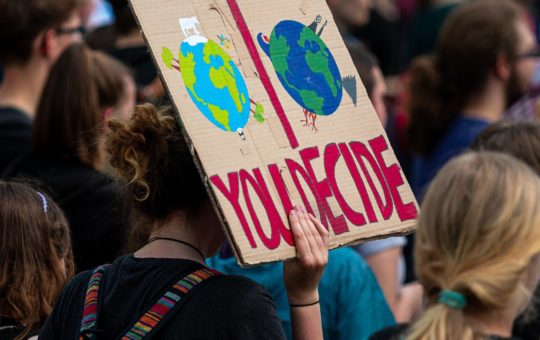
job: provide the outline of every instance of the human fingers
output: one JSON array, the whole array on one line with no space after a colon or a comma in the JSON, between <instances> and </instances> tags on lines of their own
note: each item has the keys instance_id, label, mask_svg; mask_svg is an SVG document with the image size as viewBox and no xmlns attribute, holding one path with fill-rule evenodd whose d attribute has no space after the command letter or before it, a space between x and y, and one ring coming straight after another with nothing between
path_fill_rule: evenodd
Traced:
<instances>
[{"instance_id":1,"label":"human fingers","mask_svg":"<svg viewBox=\"0 0 540 340\"><path fill-rule=\"evenodd\" d=\"M320 238L318 238L322 243L323 246L327 249L328 249L329 241L329 232L324 226L316 217L311 214L309 214L309 216L312 222L315 226L318 232Z\"/></svg>"},{"instance_id":2,"label":"human fingers","mask_svg":"<svg viewBox=\"0 0 540 340\"><path fill-rule=\"evenodd\" d=\"M291 230L295 244L298 259L303 259L309 256L310 252L310 247L306 237L305 232L302 226L300 218L301 218L299 209L296 205L289 213L289 219Z\"/></svg>"},{"instance_id":3,"label":"human fingers","mask_svg":"<svg viewBox=\"0 0 540 340\"><path fill-rule=\"evenodd\" d=\"M326 258L327 256L326 251L322 242L321 241L318 230L311 220L311 219L305 208L301 207L298 213L300 223L303 228L308 243L310 248L310 256L302 260L302 264L304 268L309 270L318 268L325 264L327 260Z\"/></svg>"},{"instance_id":4,"label":"human fingers","mask_svg":"<svg viewBox=\"0 0 540 340\"><path fill-rule=\"evenodd\" d=\"M314 231L313 237L317 246L316 250L312 249L312 253L316 255L317 262L316 266L325 266L328 261L328 253L329 243L328 238L329 238L327 229L323 226L321 222L310 213L308 216L313 227Z\"/></svg>"}]
</instances>

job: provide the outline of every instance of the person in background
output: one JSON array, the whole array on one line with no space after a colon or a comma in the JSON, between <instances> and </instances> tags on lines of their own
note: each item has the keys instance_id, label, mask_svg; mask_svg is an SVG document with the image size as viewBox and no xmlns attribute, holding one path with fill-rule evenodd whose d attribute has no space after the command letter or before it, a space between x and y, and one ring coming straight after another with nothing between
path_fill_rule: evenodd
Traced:
<instances>
[{"instance_id":1,"label":"person in background","mask_svg":"<svg viewBox=\"0 0 540 340\"><path fill-rule=\"evenodd\" d=\"M540 211L537 206L540 199L540 177L522 162L505 154L490 152L470 152L448 162L435 177L426 193L418 223L415 250L416 270L426 296L427 309L414 324L383 330L370 339L436 339L455 340L490 339L512 339L512 329L514 321L530 302L531 295L540 280Z\"/></svg>"},{"instance_id":2,"label":"person in background","mask_svg":"<svg viewBox=\"0 0 540 340\"><path fill-rule=\"evenodd\" d=\"M71 250L69 227L64 214L52 199L44 193L22 183L0 181L0 339L35 339L47 317L50 313L64 285L73 276L73 262Z\"/></svg>"},{"instance_id":3,"label":"person in background","mask_svg":"<svg viewBox=\"0 0 540 340\"><path fill-rule=\"evenodd\" d=\"M413 161L412 176L412 187L417 198L421 201L425 189L440 168L450 159L468 148L479 133L490 124L502 118L504 110L523 95L527 89L537 63L535 55L537 48L535 39L529 29L519 6L508 0L500 0L495 7L490 0L478 0L460 6L449 17L442 30L435 55L421 58L415 61L411 69L409 113L410 117L408 132L410 143L416 154Z\"/></svg>"},{"instance_id":4,"label":"person in background","mask_svg":"<svg viewBox=\"0 0 540 340\"><path fill-rule=\"evenodd\" d=\"M0 85L0 173L16 157L27 150L29 146L32 120L35 115L42 90L48 76L50 69L63 50L72 43L81 38L79 31L80 21L76 11L76 0L32 0L22 1L0 0L0 64L3 70L3 79Z\"/></svg>"},{"instance_id":5,"label":"person in background","mask_svg":"<svg viewBox=\"0 0 540 340\"><path fill-rule=\"evenodd\" d=\"M417 308L418 303L411 302L419 299L413 295L421 295L421 289L416 282L404 287L406 267L404 259L402 255L402 251L407 242L405 237L394 237L385 239L371 241L359 244L353 248L366 260L373 271L389 305L395 317L398 322L409 321ZM346 44L367 93L381 122L385 126L388 118L384 98L386 91L386 86L381 72L377 64L376 58L359 41L347 40Z\"/></svg>"},{"instance_id":6,"label":"person in background","mask_svg":"<svg viewBox=\"0 0 540 340\"><path fill-rule=\"evenodd\" d=\"M128 5L128 0L110 0L116 19L115 24L110 26L99 29L87 37L87 41L92 48L105 51L129 67L134 73L137 89L138 100L144 102L159 103L165 96L165 91L158 74L151 55L145 42L143 35L131 10Z\"/></svg>"},{"instance_id":7,"label":"person in background","mask_svg":"<svg viewBox=\"0 0 540 340\"><path fill-rule=\"evenodd\" d=\"M388 119L388 115L385 103L385 97L387 93L387 87L382 73L376 58L361 42L349 39L345 41L345 42L354 64L368 95L369 98L376 112L383 127L386 127Z\"/></svg>"},{"instance_id":8,"label":"person in background","mask_svg":"<svg viewBox=\"0 0 540 340\"><path fill-rule=\"evenodd\" d=\"M435 51L437 39L442 26L447 18L464 0L420 0L415 14L411 24L408 42L408 57L410 61L418 56L431 54Z\"/></svg>"},{"instance_id":9,"label":"person in background","mask_svg":"<svg viewBox=\"0 0 540 340\"><path fill-rule=\"evenodd\" d=\"M327 3L333 15L337 25L342 34L350 34L350 30L359 26L366 25L370 19L370 11L373 6L373 0L327 0Z\"/></svg>"},{"instance_id":10,"label":"person in background","mask_svg":"<svg viewBox=\"0 0 540 340\"><path fill-rule=\"evenodd\" d=\"M51 195L64 210L70 223L73 240L73 246L77 271L82 271L113 260L122 250L126 235L127 217L124 213L122 195L116 182L101 172L105 163L105 152L102 139L106 123L113 115L128 116L134 107L134 95L130 73L122 64L105 54L91 50L83 44L76 44L67 48L53 68L42 95L32 132L31 151L14 161L5 173L5 177L18 177L23 176L37 179L51 189Z\"/></svg>"},{"instance_id":11,"label":"person in background","mask_svg":"<svg viewBox=\"0 0 540 340\"><path fill-rule=\"evenodd\" d=\"M528 165L540 176L540 124L533 122L508 122L502 121L492 125L484 130L476 139L470 149L477 151L493 151L505 153L519 159ZM536 340L540 338L540 318L537 313L540 307L540 289L536 288L532 313L528 310L515 322L514 326L513 335L522 340Z\"/></svg>"},{"instance_id":12,"label":"person in background","mask_svg":"<svg viewBox=\"0 0 540 340\"><path fill-rule=\"evenodd\" d=\"M151 104L136 107L131 119L111 120L106 144L112 163L128 192L135 216L132 234L135 253L118 258L112 265L83 273L75 277L67 286L40 334L42 340L74 339L79 336L90 337L97 334L104 339L114 339L124 335L143 339L147 334L160 339L284 339L283 331L272 300L265 289L251 280L239 276L223 275L205 266L205 258L214 255L225 240L225 235L183 135L180 119L169 107L159 111ZM289 213L289 221L297 252L297 260L287 261L283 269L284 280L291 311L293 338L299 339L323 340L319 302L318 285L328 258L328 232L320 222L302 208L296 207ZM83 313L85 302L94 290L98 292L97 314ZM142 316L152 309L149 319Z\"/></svg>"},{"instance_id":13,"label":"person in background","mask_svg":"<svg viewBox=\"0 0 540 340\"><path fill-rule=\"evenodd\" d=\"M394 325L394 319L374 276L364 260L350 248L347 247L330 251L327 266L319 284L319 288L323 333L325 339L365 339L374 332L388 326ZM240 267L236 262L229 245L225 245L217 255L207 260L209 266L224 273L244 276L257 282L266 288L272 297L287 338L292 340L291 319L285 286L283 280L283 263L279 262L265 264L249 268Z\"/></svg>"}]
</instances>

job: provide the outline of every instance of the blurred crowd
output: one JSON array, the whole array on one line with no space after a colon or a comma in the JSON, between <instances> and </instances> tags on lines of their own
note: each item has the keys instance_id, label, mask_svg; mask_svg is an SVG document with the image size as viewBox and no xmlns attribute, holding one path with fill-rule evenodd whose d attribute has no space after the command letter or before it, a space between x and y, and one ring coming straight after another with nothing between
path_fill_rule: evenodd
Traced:
<instances>
[{"instance_id":1,"label":"blurred crowd","mask_svg":"<svg viewBox=\"0 0 540 340\"><path fill-rule=\"evenodd\" d=\"M183 134L182 123L173 108L145 40L127 0L0 0L0 340L7 339L400 339L539 339L540 215L540 2L533 0L326 0L368 95L421 208L415 233L328 251L329 232L301 206L295 206L288 218L297 249L296 259L246 268L237 265L234 246L228 243Z\"/></svg>"}]
</instances>

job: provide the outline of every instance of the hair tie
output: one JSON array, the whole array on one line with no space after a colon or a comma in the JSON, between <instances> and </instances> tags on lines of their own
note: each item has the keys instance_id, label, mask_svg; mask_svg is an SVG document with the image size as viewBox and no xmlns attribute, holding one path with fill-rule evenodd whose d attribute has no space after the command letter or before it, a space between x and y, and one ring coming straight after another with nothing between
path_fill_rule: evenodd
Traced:
<instances>
[{"instance_id":1,"label":"hair tie","mask_svg":"<svg viewBox=\"0 0 540 340\"><path fill-rule=\"evenodd\" d=\"M48 208L48 204L46 198L42 193L37 191L36 193L39 195L42 201L42 204L44 212L47 213Z\"/></svg>"},{"instance_id":2,"label":"hair tie","mask_svg":"<svg viewBox=\"0 0 540 340\"><path fill-rule=\"evenodd\" d=\"M451 290L445 289L440 292L438 301L439 303L451 308L456 309L462 309L467 305L467 301L466 296L462 294Z\"/></svg>"}]
</instances>

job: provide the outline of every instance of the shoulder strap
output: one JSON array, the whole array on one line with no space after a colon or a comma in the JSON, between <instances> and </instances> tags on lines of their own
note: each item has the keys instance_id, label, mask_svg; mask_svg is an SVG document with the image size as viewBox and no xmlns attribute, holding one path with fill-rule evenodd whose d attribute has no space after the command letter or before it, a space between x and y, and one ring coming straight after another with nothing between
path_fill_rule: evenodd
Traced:
<instances>
[{"instance_id":1,"label":"shoulder strap","mask_svg":"<svg viewBox=\"0 0 540 340\"><path fill-rule=\"evenodd\" d=\"M196 287L202 283L212 278L220 275L220 273L211 269L205 268L196 271L184 277L176 282L129 330L121 339L124 340L140 340L150 335L153 331L157 330L158 325L180 301Z\"/></svg>"},{"instance_id":2,"label":"shoulder strap","mask_svg":"<svg viewBox=\"0 0 540 340\"><path fill-rule=\"evenodd\" d=\"M98 267L94 270L88 284L84 304L79 335L79 340L89 339L93 339L96 330L99 298L99 290L102 279L104 275L110 266L110 264L106 264Z\"/></svg>"}]
</instances>

